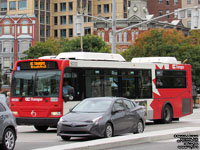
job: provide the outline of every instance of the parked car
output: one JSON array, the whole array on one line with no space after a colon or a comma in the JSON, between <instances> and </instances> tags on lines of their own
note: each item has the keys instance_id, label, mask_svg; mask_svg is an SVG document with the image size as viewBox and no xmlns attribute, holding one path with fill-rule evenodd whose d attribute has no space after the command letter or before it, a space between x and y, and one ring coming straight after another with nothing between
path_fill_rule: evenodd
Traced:
<instances>
[{"instance_id":1,"label":"parked car","mask_svg":"<svg viewBox=\"0 0 200 150\"><path fill-rule=\"evenodd\" d=\"M130 100L125 98L117 97L99 97L97 98L89 98L82 101L77 105L68 113L62 117L60 119L58 123L57 130L57 135L60 136L64 140L68 140L72 137L85 137L89 136L100 137L110 137L126 133L141 133L144 131L146 114L144 105L143 107Z\"/></svg>"},{"instance_id":2,"label":"parked car","mask_svg":"<svg viewBox=\"0 0 200 150\"><path fill-rule=\"evenodd\" d=\"M2 94L0 94L0 149L3 150L13 150L15 146L15 143L17 138L17 134L16 127L17 127L15 118L12 114L12 113L6 103L6 100L4 95Z\"/></svg>"}]
</instances>

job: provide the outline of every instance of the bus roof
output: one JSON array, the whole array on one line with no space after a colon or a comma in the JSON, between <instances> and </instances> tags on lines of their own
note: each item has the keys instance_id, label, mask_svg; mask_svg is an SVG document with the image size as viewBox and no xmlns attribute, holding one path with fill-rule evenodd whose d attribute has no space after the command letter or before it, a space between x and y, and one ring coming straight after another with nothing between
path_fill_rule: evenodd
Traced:
<instances>
[{"instance_id":1,"label":"bus roof","mask_svg":"<svg viewBox=\"0 0 200 150\"><path fill-rule=\"evenodd\" d=\"M174 64L181 64L181 63L180 61L176 61L178 60L174 57L140 57L136 58L132 58L131 62L134 63L159 63Z\"/></svg>"},{"instance_id":2,"label":"bus roof","mask_svg":"<svg viewBox=\"0 0 200 150\"><path fill-rule=\"evenodd\" d=\"M125 59L119 54L104 53L100 53L84 52L62 52L64 53L60 53L56 58L57 59L65 59L80 60L89 60L104 61L112 61L125 62Z\"/></svg>"}]
</instances>

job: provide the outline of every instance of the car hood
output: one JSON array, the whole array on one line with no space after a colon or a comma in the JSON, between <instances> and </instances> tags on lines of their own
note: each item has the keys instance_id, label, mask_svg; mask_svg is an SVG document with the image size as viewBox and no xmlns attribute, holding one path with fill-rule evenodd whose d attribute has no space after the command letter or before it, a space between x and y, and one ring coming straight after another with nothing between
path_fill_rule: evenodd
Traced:
<instances>
[{"instance_id":1,"label":"car hood","mask_svg":"<svg viewBox=\"0 0 200 150\"><path fill-rule=\"evenodd\" d=\"M92 120L97 118L101 116L103 116L104 113L83 113L71 112L63 116L63 121L66 122L88 122L92 121Z\"/></svg>"}]
</instances>

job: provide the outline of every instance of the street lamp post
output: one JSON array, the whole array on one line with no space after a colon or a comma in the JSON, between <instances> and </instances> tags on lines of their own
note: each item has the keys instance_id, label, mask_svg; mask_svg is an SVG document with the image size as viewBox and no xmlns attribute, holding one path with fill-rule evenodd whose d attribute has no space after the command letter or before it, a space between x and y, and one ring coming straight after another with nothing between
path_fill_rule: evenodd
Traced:
<instances>
[{"instance_id":1,"label":"street lamp post","mask_svg":"<svg viewBox=\"0 0 200 150\"><path fill-rule=\"evenodd\" d=\"M116 0L112 0L112 53L114 53L115 55L116 51Z\"/></svg>"}]
</instances>

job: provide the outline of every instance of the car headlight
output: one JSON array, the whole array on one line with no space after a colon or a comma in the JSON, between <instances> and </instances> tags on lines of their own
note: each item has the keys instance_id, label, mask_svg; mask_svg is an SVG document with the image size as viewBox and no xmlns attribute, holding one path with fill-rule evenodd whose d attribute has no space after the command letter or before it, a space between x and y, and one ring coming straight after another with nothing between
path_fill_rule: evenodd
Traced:
<instances>
[{"instance_id":1,"label":"car headlight","mask_svg":"<svg viewBox=\"0 0 200 150\"><path fill-rule=\"evenodd\" d=\"M92 120L95 125L99 124L99 122L102 118L102 116L98 117Z\"/></svg>"},{"instance_id":2,"label":"car headlight","mask_svg":"<svg viewBox=\"0 0 200 150\"><path fill-rule=\"evenodd\" d=\"M64 120L62 116L59 120L59 122L63 122Z\"/></svg>"}]
</instances>

